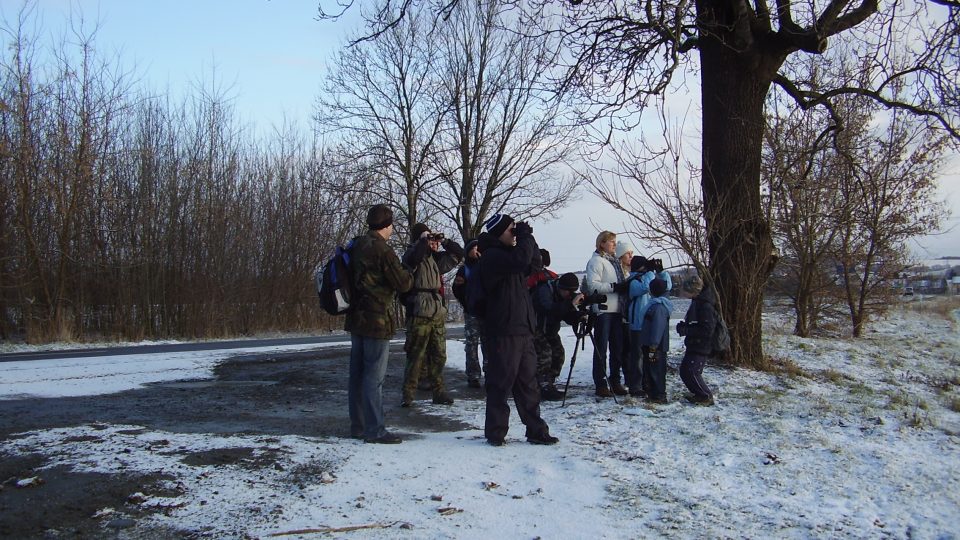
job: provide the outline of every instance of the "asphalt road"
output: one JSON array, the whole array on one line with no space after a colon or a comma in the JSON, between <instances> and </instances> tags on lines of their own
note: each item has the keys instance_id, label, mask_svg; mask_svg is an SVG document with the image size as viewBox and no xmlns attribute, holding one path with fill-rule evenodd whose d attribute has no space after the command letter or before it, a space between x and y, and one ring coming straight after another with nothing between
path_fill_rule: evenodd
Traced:
<instances>
[{"instance_id":1,"label":"asphalt road","mask_svg":"<svg viewBox=\"0 0 960 540\"><path fill-rule=\"evenodd\" d=\"M350 334L327 334L329 335L298 337L213 341L121 346L113 347L100 347L22 352L0 354L0 362L109 356L139 354L157 354L166 353L241 349L290 345L342 343L344 347L350 345ZM464 334L462 326L448 327L447 332L448 338L458 339ZM403 339L404 335L401 331L394 339Z\"/></svg>"},{"instance_id":2,"label":"asphalt road","mask_svg":"<svg viewBox=\"0 0 960 540\"><path fill-rule=\"evenodd\" d=\"M100 395L47 398L28 397L0 400L0 441L17 438L23 433L78 426L123 425L150 432L264 435L285 435L350 440L346 392L349 364L348 335L314 337L119 347L106 350L43 351L40 358L62 358L69 355L114 354L243 348L299 343L343 342L344 346L325 346L310 350L284 351L242 351L219 362L209 379L156 382L124 391ZM170 475L162 471L152 475L89 473L51 464L56 457L39 453L21 452L14 454L0 454L0 538L47 540L51 538L95 538L108 540L210 538L209 532L179 530L174 523L163 529L132 529L146 513L163 511L162 507L144 508L129 501L131 492L160 497L169 496ZM473 430L480 437L481 425L468 425L431 411L431 391L418 391L414 407L400 408L405 358L402 343L392 343L383 391L388 428L406 438L421 437L428 432ZM241 466L260 448L232 448L210 451L172 448L168 450L183 453L187 463L213 467ZM468 388L463 371L449 367L444 372L447 391L457 400L483 401L483 389ZM117 508L129 519L108 521L90 518L103 508ZM14 480L42 476L43 484L29 489L16 489ZM22 355L4 355L4 361L31 359ZM454 337L463 328L450 328L447 337ZM273 466L269 461L250 466ZM119 448L118 460L126 449Z\"/></svg>"}]
</instances>

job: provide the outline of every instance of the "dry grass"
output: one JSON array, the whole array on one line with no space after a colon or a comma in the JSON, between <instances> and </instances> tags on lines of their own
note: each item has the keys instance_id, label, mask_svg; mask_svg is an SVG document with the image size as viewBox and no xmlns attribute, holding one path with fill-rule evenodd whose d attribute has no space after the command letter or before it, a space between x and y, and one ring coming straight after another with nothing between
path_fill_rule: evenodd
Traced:
<instances>
[{"instance_id":1,"label":"dry grass","mask_svg":"<svg viewBox=\"0 0 960 540\"><path fill-rule=\"evenodd\" d=\"M822 376L827 380L835 384L839 384L848 378L846 375L834 369L830 368L822 372Z\"/></svg>"},{"instance_id":2,"label":"dry grass","mask_svg":"<svg viewBox=\"0 0 960 540\"><path fill-rule=\"evenodd\" d=\"M955 412L960 413L960 397L954 397L949 401L948 407L951 411Z\"/></svg>"},{"instance_id":3,"label":"dry grass","mask_svg":"<svg viewBox=\"0 0 960 540\"><path fill-rule=\"evenodd\" d=\"M793 379L800 378L809 378L809 376L792 358L766 355L765 364L768 369L760 370L772 373L786 376Z\"/></svg>"},{"instance_id":4,"label":"dry grass","mask_svg":"<svg viewBox=\"0 0 960 540\"><path fill-rule=\"evenodd\" d=\"M903 307L906 310L924 313L931 313L939 316L947 320L956 321L953 313L960 309L960 296L950 295L944 295L942 296L931 296L920 298L919 297L914 301L904 304Z\"/></svg>"}]
</instances>

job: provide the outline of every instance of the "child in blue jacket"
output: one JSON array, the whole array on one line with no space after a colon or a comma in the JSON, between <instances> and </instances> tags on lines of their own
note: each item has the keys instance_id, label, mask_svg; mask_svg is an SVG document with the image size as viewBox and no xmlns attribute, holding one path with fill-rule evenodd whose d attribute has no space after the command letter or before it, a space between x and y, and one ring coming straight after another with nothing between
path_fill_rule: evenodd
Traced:
<instances>
[{"instance_id":1,"label":"child in blue jacket","mask_svg":"<svg viewBox=\"0 0 960 540\"><path fill-rule=\"evenodd\" d=\"M647 400L658 403L665 403L667 399L666 389L667 353L669 347L670 315L672 311L672 304L665 294L668 286L664 280L658 278L651 281L649 287L651 298L643 315L643 325L639 338L643 359L642 386L647 395Z\"/></svg>"},{"instance_id":2,"label":"child in blue jacket","mask_svg":"<svg viewBox=\"0 0 960 540\"><path fill-rule=\"evenodd\" d=\"M672 281L668 272L658 268L643 256L634 256L631 262L631 272L627 280L629 284L628 292L629 302L627 309L627 318L630 328L629 353L627 357L627 385L632 396L641 397L645 394L645 389L642 385L644 366L642 360L642 347L640 341L640 333L644 324L644 315L651 300L650 287L651 282L658 278L664 282L666 291L670 291L672 287Z\"/></svg>"}]
</instances>

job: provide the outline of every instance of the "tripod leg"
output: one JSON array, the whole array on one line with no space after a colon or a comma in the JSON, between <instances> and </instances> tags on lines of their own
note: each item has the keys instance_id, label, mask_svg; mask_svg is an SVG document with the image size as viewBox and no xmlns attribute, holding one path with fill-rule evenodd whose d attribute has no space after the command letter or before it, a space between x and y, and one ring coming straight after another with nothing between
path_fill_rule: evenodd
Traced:
<instances>
[{"instance_id":1,"label":"tripod leg","mask_svg":"<svg viewBox=\"0 0 960 540\"><path fill-rule=\"evenodd\" d=\"M619 404L616 393L612 391L612 384L610 383L610 379L609 377L605 377L605 381L607 382L607 386L611 389L611 393L614 400L615 404Z\"/></svg>"},{"instance_id":2,"label":"tripod leg","mask_svg":"<svg viewBox=\"0 0 960 540\"><path fill-rule=\"evenodd\" d=\"M591 342L594 347L594 351L596 351L596 344L595 340L592 330L587 334L590 338ZM608 376L604 376L604 380L607 384L607 388L612 388L610 383L610 379ZM616 394L611 391L615 404L619 404L617 399ZM605 360L604 358L600 360Z\"/></svg>"},{"instance_id":3,"label":"tripod leg","mask_svg":"<svg viewBox=\"0 0 960 540\"><path fill-rule=\"evenodd\" d=\"M577 353L581 345L583 339L582 336L578 336L575 345L573 353L568 371L568 375L564 389L564 396L561 404L561 408L565 406L565 402L567 395L572 374L572 370L574 366L576 361Z\"/></svg>"}]
</instances>

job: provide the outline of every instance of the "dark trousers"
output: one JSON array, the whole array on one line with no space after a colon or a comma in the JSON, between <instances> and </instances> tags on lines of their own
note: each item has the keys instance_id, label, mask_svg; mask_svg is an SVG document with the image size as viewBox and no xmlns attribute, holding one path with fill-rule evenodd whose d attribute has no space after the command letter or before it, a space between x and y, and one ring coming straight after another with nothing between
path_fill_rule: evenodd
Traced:
<instances>
[{"instance_id":1,"label":"dark trousers","mask_svg":"<svg viewBox=\"0 0 960 540\"><path fill-rule=\"evenodd\" d=\"M650 347L643 346L642 349L643 362L642 385L649 398L654 399L666 399L666 384L667 360L666 351L658 350L654 353L650 352Z\"/></svg>"},{"instance_id":2,"label":"dark trousers","mask_svg":"<svg viewBox=\"0 0 960 540\"><path fill-rule=\"evenodd\" d=\"M540 385L553 384L561 372L565 358L565 351L560 337L558 333L553 333L545 334L539 331L535 334L534 341L537 357L537 380Z\"/></svg>"},{"instance_id":3,"label":"dark trousers","mask_svg":"<svg viewBox=\"0 0 960 540\"><path fill-rule=\"evenodd\" d=\"M646 390L642 383L643 373L643 362L644 356L640 342L641 331L630 331L629 350L625 366L626 370L626 383L629 389L631 395L638 396L645 392Z\"/></svg>"},{"instance_id":4,"label":"dark trousers","mask_svg":"<svg viewBox=\"0 0 960 540\"><path fill-rule=\"evenodd\" d=\"M605 358L609 350L609 380L611 384L621 381L623 341L623 325L619 313L605 313L597 315L594 330L593 380L599 386L606 381L606 373Z\"/></svg>"},{"instance_id":5,"label":"dark trousers","mask_svg":"<svg viewBox=\"0 0 960 540\"><path fill-rule=\"evenodd\" d=\"M485 436L489 440L499 441L504 439L508 433L510 410L508 398L512 395L518 413L522 422L526 427L526 437L540 437L549 434L548 426L540 415L540 394L536 379L537 357L532 336L484 336L483 347L484 357L488 359L488 367L485 380L486 400Z\"/></svg>"},{"instance_id":6,"label":"dark trousers","mask_svg":"<svg viewBox=\"0 0 960 540\"><path fill-rule=\"evenodd\" d=\"M679 369L679 373L682 380L690 391L698 398L706 398L712 396L712 392L702 378L702 373L705 365L708 360L708 356L692 352L688 349L681 362Z\"/></svg>"}]
</instances>

